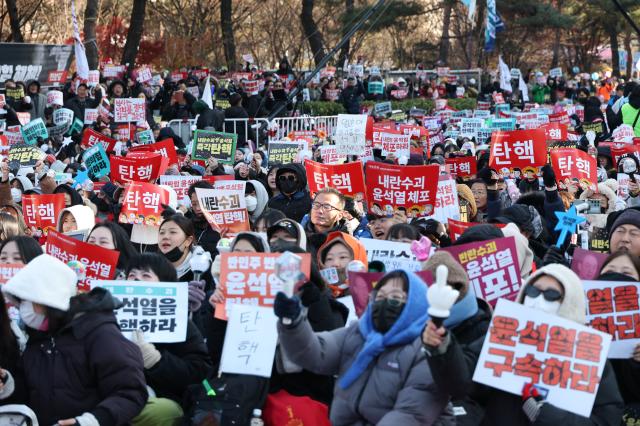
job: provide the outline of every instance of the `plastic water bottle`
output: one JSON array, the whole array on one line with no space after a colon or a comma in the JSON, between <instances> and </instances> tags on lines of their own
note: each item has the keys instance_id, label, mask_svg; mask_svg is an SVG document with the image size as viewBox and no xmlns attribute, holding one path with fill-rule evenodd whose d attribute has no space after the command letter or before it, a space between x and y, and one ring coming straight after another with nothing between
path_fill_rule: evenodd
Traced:
<instances>
[{"instance_id":1,"label":"plastic water bottle","mask_svg":"<svg viewBox=\"0 0 640 426\"><path fill-rule=\"evenodd\" d=\"M261 409L254 409L252 418L250 422L250 426L264 426L264 422L261 418L261 413L262 415Z\"/></svg>"}]
</instances>

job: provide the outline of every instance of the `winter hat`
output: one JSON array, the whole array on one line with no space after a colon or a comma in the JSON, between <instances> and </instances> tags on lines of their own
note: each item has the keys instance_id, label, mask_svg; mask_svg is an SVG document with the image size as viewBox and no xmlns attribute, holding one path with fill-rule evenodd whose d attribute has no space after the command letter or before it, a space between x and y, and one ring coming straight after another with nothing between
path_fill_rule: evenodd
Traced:
<instances>
[{"instance_id":1,"label":"winter hat","mask_svg":"<svg viewBox=\"0 0 640 426\"><path fill-rule=\"evenodd\" d=\"M193 111L197 114L200 114L208 108L208 106L204 101L200 99L193 103L192 107Z\"/></svg>"},{"instance_id":2,"label":"winter hat","mask_svg":"<svg viewBox=\"0 0 640 426\"><path fill-rule=\"evenodd\" d=\"M640 211L633 209L627 209L618 215L610 229L609 236L609 240L616 228L622 225L632 225L640 229Z\"/></svg>"},{"instance_id":3,"label":"winter hat","mask_svg":"<svg viewBox=\"0 0 640 426\"><path fill-rule=\"evenodd\" d=\"M77 276L74 271L61 261L47 254L42 254L32 260L2 287L2 291L13 304L18 305L20 300L29 301L64 311L69 310L69 299L77 294Z\"/></svg>"},{"instance_id":4,"label":"winter hat","mask_svg":"<svg viewBox=\"0 0 640 426\"><path fill-rule=\"evenodd\" d=\"M434 155L430 157L429 164L433 164L444 165L445 163L445 159L443 156L439 155Z\"/></svg>"},{"instance_id":5,"label":"winter hat","mask_svg":"<svg viewBox=\"0 0 640 426\"><path fill-rule=\"evenodd\" d=\"M473 194L469 186L462 184L458 184L456 185L458 196L465 200L469 203L469 217L474 218L477 213L477 208Z\"/></svg>"},{"instance_id":6,"label":"winter hat","mask_svg":"<svg viewBox=\"0 0 640 426\"><path fill-rule=\"evenodd\" d=\"M456 240L454 244L456 246L473 242L477 242L491 240L504 237L504 235L500 229L493 225L489 224L479 224L466 229L460 237Z\"/></svg>"},{"instance_id":7,"label":"winter hat","mask_svg":"<svg viewBox=\"0 0 640 426\"><path fill-rule=\"evenodd\" d=\"M18 180L21 184L24 192L25 191L35 188L32 182L25 176L21 175L12 180L11 182L12 184L14 180Z\"/></svg>"},{"instance_id":8,"label":"winter hat","mask_svg":"<svg viewBox=\"0 0 640 426\"><path fill-rule=\"evenodd\" d=\"M296 239L296 245L305 251L307 244L306 235L301 225L295 221L287 218L275 222L272 226L267 229L267 237L269 241L275 232L279 230L283 230L288 233L291 237Z\"/></svg>"},{"instance_id":9,"label":"winter hat","mask_svg":"<svg viewBox=\"0 0 640 426\"><path fill-rule=\"evenodd\" d=\"M511 236L515 238L516 248L521 277L522 279L526 279L530 274L532 270L534 257L532 250L528 246L529 242L527 238L521 233L515 223L510 223L501 230L505 237L509 237Z\"/></svg>"},{"instance_id":10,"label":"winter hat","mask_svg":"<svg viewBox=\"0 0 640 426\"><path fill-rule=\"evenodd\" d=\"M521 288L517 297L516 302L523 303L525 295L524 292L527 286L534 283L541 276L549 276L557 280L562 286L564 290L564 294L558 314L558 316L568 319L580 324L586 324L586 311L584 291L580 278L570 269L560 264L550 264L541 268L531 275Z\"/></svg>"},{"instance_id":11,"label":"winter hat","mask_svg":"<svg viewBox=\"0 0 640 426\"><path fill-rule=\"evenodd\" d=\"M436 269L439 265L445 265L448 270L447 284L460 291L458 300L461 300L467 293L469 286L469 279L465 270L450 253L443 251L436 251L428 260L422 263L422 270L432 272L435 277ZM463 288L459 288L461 284Z\"/></svg>"}]
</instances>

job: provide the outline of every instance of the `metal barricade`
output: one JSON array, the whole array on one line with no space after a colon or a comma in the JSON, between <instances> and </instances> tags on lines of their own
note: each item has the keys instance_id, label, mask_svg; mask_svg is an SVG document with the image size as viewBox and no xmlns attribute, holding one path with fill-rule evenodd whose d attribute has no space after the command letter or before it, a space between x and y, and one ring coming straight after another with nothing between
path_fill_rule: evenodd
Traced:
<instances>
[{"instance_id":1,"label":"metal barricade","mask_svg":"<svg viewBox=\"0 0 640 426\"><path fill-rule=\"evenodd\" d=\"M187 145L192 141L193 137L193 132L192 128L195 128L196 119L182 120L176 119L168 122L168 126L173 130L175 134L182 138L183 142Z\"/></svg>"},{"instance_id":2,"label":"metal barricade","mask_svg":"<svg viewBox=\"0 0 640 426\"><path fill-rule=\"evenodd\" d=\"M324 131L328 136L333 135L337 125L338 115L334 116L313 116L291 117L277 118L272 121L278 126L278 138L283 138L295 131Z\"/></svg>"},{"instance_id":3,"label":"metal barricade","mask_svg":"<svg viewBox=\"0 0 640 426\"><path fill-rule=\"evenodd\" d=\"M268 120L265 118L257 118L253 119L243 118L224 119L223 130L225 133L229 133L245 135L246 139L249 139L253 141L256 149L266 148L266 138L265 138Z\"/></svg>"}]
</instances>

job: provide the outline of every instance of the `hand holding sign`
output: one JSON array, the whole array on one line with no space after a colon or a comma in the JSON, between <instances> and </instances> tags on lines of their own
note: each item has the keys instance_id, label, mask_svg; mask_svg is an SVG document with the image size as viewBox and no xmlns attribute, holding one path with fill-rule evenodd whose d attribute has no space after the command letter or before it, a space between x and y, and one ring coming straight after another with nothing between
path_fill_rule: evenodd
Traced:
<instances>
[{"instance_id":1,"label":"hand holding sign","mask_svg":"<svg viewBox=\"0 0 640 426\"><path fill-rule=\"evenodd\" d=\"M564 243L568 235L570 235L576 232L577 225L587 220L584 217L578 216L575 206L573 206L566 212L554 212L558 219L558 222L553 230L561 232L555 245L560 248Z\"/></svg>"},{"instance_id":2,"label":"hand holding sign","mask_svg":"<svg viewBox=\"0 0 640 426\"><path fill-rule=\"evenodd\" d=\"M459 295L459 291L447 285L448 270L446 266L442 265L439 265L436 270L436 282L427 290L427 298L429 305L428 313L433 323L439 328L445 319L449 317L450 313L450 308L452 307Z\"/></svg>"}]
</instances>

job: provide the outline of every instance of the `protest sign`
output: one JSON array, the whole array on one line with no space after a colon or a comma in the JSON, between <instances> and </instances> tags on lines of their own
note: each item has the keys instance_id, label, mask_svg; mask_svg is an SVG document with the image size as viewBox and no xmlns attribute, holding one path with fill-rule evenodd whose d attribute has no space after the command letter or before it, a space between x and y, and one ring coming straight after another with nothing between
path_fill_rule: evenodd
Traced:
<instances>
[{"instance_id":1,"label":"protest sign","mask_svg":"<svg viewBox=\"0 0 640 426\"><path fill-rule=\"evenodd\" d=\"M235 180L231 179L229 180L218 180L212 183L214 189L222 191L230 191L239 193L244 194L246 191L246 186L247 182L242 180Z\"/></svg>"},{"instance_id":2,"label":"protest sign","mask_svg":"<svg viewBox=\"0 0 640 426\"><path fill-rule=\"evenodd\" d=\"M110 172L110 162L102 144L97 144L84 151L82 158L89 173L92 178L98 179L109 174Z\"/></svg>"},{"instance_id":3,"label":"protest sign","mask_svg":"<svg viewBox=\"0 0 640 426\"><path fill-rule=\"evenodd\" d=\"M474 291L477 297L483 299L494 307L499 298L505 298L514 301L520 288L520 270L517 251L514 236L487 241L475 242L441 249L450 253L466 270L470 280L470 286Z\"/></svg>"},{"instance_id":4,"label":"protest sign","mask_svg":"<svg viewBox=\"0 0 640 426\"><path fill-rule=\"evenodd\" d=\"M511 131L515 130L516 119L512 118L494 118L491 121L490 129L494 130Z\"/></svg>"},{"instance_id":5,"label":"protest sign","mask_svg":"<svg viewBox=\"0 0 640 426\"><path fill-rule=\"evenodd\" d=\"M556 113L548 115L549 123L558 123L563 125L568 126L571 124L569 117L569 116L566 111L561 111Z\"/></svg>"},{"instance_id":6,"label":"protest sign","mask_svg":"<svg viewBox=\"0 0 640 426\"><path fill-rule=\"evenodd\" d=\"M18 128L18 131L11 131L5 130L4 135L7 139L7 145L9 146L20 145L25 145L23 139L22 134Z\"/></svg>"},{"instance_id":7,"label":"protest sign","mask_svg":"<svg viewBox=\"0 0 640 426\"><path fill-rule=\"evenodd\" d=\"M609 238L607 229L603 227L598 227L594 226L589 229L589 251L601 253L609 253Z\"/></svg>"},{"instance_id":8,"label":"protest sign","mask_svg":"<svg viewBox=\"0 0 640 426\"><path fill-rule=\"evenodd\" d=\"M608 354L608 358L625 359L632 358L635 348L640 342L640 312L639 299L640 282L585 281L583 283L587 307L587 324L592 328L608 334L612 336L611 346Z\"/></svg>"},{"instance_id":9,"label":"protest sign","mask_svg":"<svg viewBox=\"0 0 640 426\"><path fill-rule=\"evenodd\" d=\"M563 76L563 73L562 68L558 68L560 67L556 68L550 69L549 74L550 77L554 78L558 78Z\"/></svg>"},{"instance_id":10,"label":"protest sign","mask_svg":"<svg viewBox=\"0 0 640 426\"><path fill-rule=\"evenodd\" d=\"M556 178L558 185L566 179L577 179L582 185L589 188L594 191L596 190L597 180L597 164L595 158L582 150L566 148L555 149L550 151L551 164L556 174Z\"/></svg>"},{"instance_id":11,"label":"protest sign","mask_svg":"<svg viewBox=\"0 0 640 426\"><path fill-rule=\"evenodd\" d=\"M72 123L69 129L65 134L65 136L71 136L75 134L76 133L81 133L84 127L84 123L83 120L76 117L77 118L74 118Z\"/></svg>"},{"instance_id":12,"label":"protest sign","mask_svg":"<svg viewBox=\"0 0 640 426\"><path fill-rule=\"evenodd\" d=\"M334 165L330 164L322 164L309 160L305 160L305 167L309 188L312 198L318 190L327 187L335 188L345 195L355 198L357 200L363 200L365 197L365 184L362 164L360 161Z\"/></svg>"},{"instance_id":13,"label":"protest sign","mask_svg":"<svg viewBox=\"0 0 640 426\"><path fill-rule=\"evenodd\" d=\"M102 73L105 78L121 78L124 74L126 71L126 66L124 65L104 64Z\"/></svg>"},{"instance_id":14,"label":"protest sign","mask_svg":"<svg viewBox=\"0 0 640 426\"><path fill-rule=\"evenodd\" d=\"M45 124L42 118L37 118L22 126L21 131L24 142L28 145L35 145L38 143L38 139L42 139L40 140L45 142L49 135Z\"/></svg>"},{"instance_id":15,"label":"protest sign","mask_svg":"<svg viewBox=\"0 0 640 426\"><path fill-rule=\"evenodd\" d=\"M476 137L477 133L480 129L484 127L485 123L484 119L480 118L463 118L460 123L460 135L468 137Z\"/></svg>"},{"instance_id":16,"label":"protest sign","mask_svg":"<svg viewBox=\"0 0 640 426\"><path fill-rule=\"evenodd\" d=\"M374 105L373 115L379 117L383 117L392 112L392 106L390 101L385 101L387 102L381 102Z\"/></svg>"},{"instance_id":17,"label":"protest sign","mask_svg":"<svg viewBox=\"0 0 640 426\"><path fill-rule=\"evenodd\" d=\"M124 200L121 212L118 219L120 223L153 226L160 226L161 218L161 214L163 210L162 204L168 205L169 199L169 194L167 190L157 185L149 183L131 182L125 186Z\"/></svg>"},{"instance_id":18,"label":"protest sign","mask_svg":"<svg viewBox=\"0 0 640 426\"><path fill-rule=\"evenodd\" d=\"M333 89L325 88L324 90L324 94L325 100L330 101L337 101L339 97L340 93L340 89Z\"/></svg>"},{"instance_id":19,"label":"protest sign","mask_svg":"<svg viewBox=\"0 0 640 426\"><path fill-rule=\"evenodd\" d=\"M421 265L411 250L409 243L396 242L366 238L361 238L360 241L364 246L367 252L368 262L379 261L383 263L386 271L397 270L420 271Z\"/></svg>"},{"instance_id":20,"label":"protest sign","mask_svg":"<svg viewBox=\"0 0 640 426\"><path fill-rule=\"evenodd\" d=\"M151 144L133 147L128 152L148 152L160 154L164 158L168 159L168 163L169 165L178 163L178 156L176 150L175 145L172 139L165 139Z\"/></svg>"},{"instance_id":21,"label":"protest sign","mask_svg":"<svg viewBox=\"0 0 640 426\"><path fill-rule=\"evenodd\" d=\"M60 106L64 104L63 98L63 94L61 91L55 90L50 90L47 94L47 104L48 106L55 105L60 105ZM55 121L55 110L54 112L54 123Z\"/></svg>"},{"instance_id":22,"label":"protest sign","mask_svg":"<svg viewBox=\"0 0 640 426\"><path fill-rule=\"evenodd\" d=\"M271 376L278 337L277 328L277 319L272 308L238 304L233 304L230 310L228 323L223 346L220 364L220 372L235 374L251 375L269 378Z\"/></svg>"},{"instance_id":23,"label":"protest sign","mask_svg":"<svg viewBox=\"0 0 640 426\"><path fill-rule=\"evenodd\" d=\"M16 112L16 115L18 119L20 125L25 125L29 123L31 119L30 114L29 112Z\"/></svg>"},{"instance_id":24,"label":"protest sign","mask_svg":"<svg viewBox=\"0 0 640 426\"><path fill-rule=\"evenodd\" d=\"M216 305L215 317L226 321L230 304L237 304L272 307L277 293L284 290L283 282L276 276L275 262L283 254L277 253L246 253L236 252L226 253L220 253L221 259L220 286L225 298L225 305ZM310 275L311 257L309 253L295 254L302 259L301 271L308 279Z\"/></svg>"},{"instance_id":25,"label":"protest sign","mask_svg":"<svg viewBox=\"0 0 640 426\"><path fill-rule=\"evenodd\" d=\"M96 245L86 243L69 236L51 230L47 235L46 248L46 253L64 262L65 264L72 260L79 261L85 265L86 269L85 273L86 277L78 281L78 290L82 292L90 291L90 280L107 280L111 279L115 276L119 255L119 251L106 249Z\"/></svg>"},{"instance_id":26,"label":"protest sign","mask_svg":"<svg viewBox=\"0 0 640 426\"><path fill-rule=\"evenodd\" d=\"M66 70L58 70L56 71L49 71L47 75L47 82L49 83L58 84L66 82L67 72Z\"/></svg>"},{"instance_id":27,"label":"protest sign","mask_svg":"<svg viewBox=\"0 0 640 426\"><path fill-rule=\"evenodd\" d=\"M614 168L618 167L619 160L623 157L633 155L640 162L640 145L620 144L614 144L610 146L611 152L611 156Z\"/></svg>"},{"instance_id":28,"label":"protest sign","mask_svg":"<svg viewBox=\"0 0 640 426\"><path fill-rule=\"evenodd\" d=\"M244 193L244 191L225 190L196 188L196 193L201 209L209 223L215 230L221 230L226 227L230 235L234 235L241 231L250 231L250 226Z\"/></svg>"},{"instance_id":29,"label":"protest sign","mask_svg":"<svg viewBox=\"0 0 640 426\"><path fill-rule=\"evenodd\" d=\"M151 182L158 178L164 171L167 165L168 159L155 152L129 152L126 157L116 156L110 156L110 163L111 177L113 181L123 183L132 181L145 182Z\"/></svg>"},{"instance_id":30,"label":"protest sign","mask_svg":"<svg viewBox=\"0 0 640 426\"><path fill-rule=\"evenodd\" d=\"M497 170L518 168L521 169L528 167L540 167L544 165L547 159L546 150L546 136L544 130L532 130L498 131L493 133L491 140L490 167Z\"/></svg>"},{"instance_id":31,"label":"protest sign","mask_svg":"<svg viewBox=\"0 0 640 426\"><path fill-rule=\"evenodd\" d=\"M99 115L98 110L97 108L87 108L86 110L85 108L84 119L84 124L87 125L92 125L97 119Z\"/></svg>"},{"instance_id":32,"label":"protest sign","mask_svg":"<svg viewBox=\"0 0 640 426\"><path fill-rule=\"evenodd\" d=\"M90 288L100 287L104 288L125 304L121 309L114 311L120 330L127 338L132 339L132 333L137 330L141 330L144 334L145 341L152 343L178 343L186 341L188 320L188 285L184 282L113 281L92 280Z\"/></svg>"},{"instance_id":33,"label":"protest sign","mask_svg":"<svg viewBox=\"0 0 640 426\"><path fill-rule=\"evenodd\" d=\"M153 131L149 129L145 129L147 130L138 131L135 136L138 143L141 144L146 145L151 144L155 142Z\"/></svg>"},{"instance_id":34,"label":"protest sign","mask_svg":"<svg viewBox=\"0 0 640 426\"><path fill-rule=\"evenodd\" d=\"M585 250L577 246L574 250L571 264L571 268L582 280L592 280L597 278L600 270L608 255L591 251Z\"/></svg>"},{"instance_id":35,"label":"protest sign","mask_svg":"<svg viewBox=\"0 0 640 426\"><path fill-rule=\"evenodd\" d=\"M12 88L5 88L6 98L11 98L16 100L24 98L25 95L23 86L19 85L16 86Z\"/></svg>"},{"instance_id":36,"label":"protest sign","mask_svg":"<svg viewBox=\"0 0 640 426\"><path fill-rule=\"evenodd\" d=\"M632 143L635 136L634 130L630 125L626 124L622 124L612 131L612 139L614 142L627 143Z\"/></svg>"},{"instance_id":37,"label":"protest sign","mask_svg":"<svg viewBox=\"0 0 640 426\"><path fill-rule=\"evenodd\" d=\"M182 176L164 175L160 175L160 185L166 185L174 189L177 195L178 202L182 200L188 195L187 192L191 184L202 180L202 176Z\"/></svg>"},{"instance_id":38,"label":"protest sign","mask_svg":"<svg viewBox=\"0 0 640 426\"><path fill-rule=\"evenodd\" d=\"M393 133L381 132L380 135L380 141L382 149L382 155L386 156L391 153L395 155L398 159L401 156L409 157L410 153L410 135L406 134L397 134Z\"/></svg>"},{"instance_id":39,"label":"protest sign","mask_svg":"<svg viewBox=\"0 0 640 426\"><path fill-rule=\"evenodd\" d=\"M46 155L39 147L29 146L20 144L12 145L9 151L9 159L10 167L16 169L22 166L26 166L33 167L39 160L43 160Z\"/></svg>"},{"instance_id":40,"label":"protest sign","mask_svg":"<svg viewBox=\"0 0 640 426\"><path fill-rule=\"evenodd\" d=\"M145 66L143 67L137 68L135 72L136 76L136 80L139 82L144 83L152 80L153 78L150 67Z\"/></svg>"},{"instance_id":41,"label":"protest sign","mask_svg":"<svg viewBox=\"0 0 640 426\"><path fill-rule=\"evenodd\" d=\"M585 135L588 131L592 131L597 135L595 136L599 136L605 133L606 133L606 129L605 122L603 121L597 121L593 122L583 122L582 124L582 128Z\"/></svg>"},{"instance_id":42,"label":"protest sign","mask_svg":"<svg viewBox=\"0 0 640 426\"><path fill-rule=\"evenodd\" d=\"M336 145L324 145L319 147L322 161L325 164L335 164L345 162L347 157L343 154L339 154Z\"/></svg>"},{"instance_id":43,"label":"protest sign","mask_svg":"<svg viewBox=\"0 0 640 426\"><path fill-rule=\"evenodd\" d=\"M103 145L105 152L112 152L115 146L116 142L115 140L104 135L90 128L84 129L83 136L81 142L81 146L84 148L88 148L93 146L98 143Z\"/></svg>"},{"instance_id":44,"label":"protest sign","mask_svg":"<svg viewBox=\"0 0 640 426\"><path fill-rule=\"evenodd\" d=\"M449 173L458 177L471 177L477 173L477 164L476 160L474 156L466 156L462 157L450 157L445 160L445 164L449 166Z\"/></svg>"},{"instance_id":45,"label":"protest sign","mask_svg":"<svg viewBox=\"0 0 640 426\"><path fill-rule=\"evenodd\" d=\"M539 128L545 131L547 141L566 141L568 137L568 133L567 126L563 124L557 123L542 124Z\"/></svg>"},{"instance_id":46,"label":"protest sign","mask_svg":"<svg viewBox=\"0 0 640 426\"><path fill-rule=\"evenodd\" d=\"M0 94L0 109L4 108L5 104L6 106L6 101L5 96L4 94Z\"/></svg>"},{"instance_id":47,"label":"protest sign","mask_svg":"<svg viewBox=\"0 0 640 426\"><path fill-rule=\"evenodd\" d=\"M460 220L460 209L456 181L449 175L440 175L438 183L435 209L432 218L444 224L449 218L456 220Z\"/></svg>"},{"instance_id":48,"label":"protest sign","mask_svg":"<svg viewBox=\"0 0 640 426\"><path fill-rule=\"evenodd\" d=\"M27 265L24 264L5 263L5 264L0 265L0 286L5 284L22 269ZM6 298L4 303L7 303Z\"/></svg>"},{"instance_id":49,"label":"protest sign","mask_svg":"<svg viewBox=\"0 0 640 426\"><path fill-rule=\"evenodd\" d=\"M100 76L100 71L98 70L89 70L88 75L87 84L91 87L95 86L100 83L99 82Z\"/></svg>"},{"instance_id":50,"label":"protest sign","mask_svg":"<svg viewBox=\"0 0 640 426\"><path fill-rule=\"evenodd\" d=\"M307 149L307 142L275 141L269 141L268 146L268 160L270 165L277 164L287 164L295 162L299 152Z\"/></svg>"},{"instance_id":51,"label":"protest sign","mask_svg":"<svg viewBox=\"0 0 640 426\"><path fill-rule=\"evenodd\" d=\"M390 214L399 209L404 209L407 214L414 217L429 216L433 211L436 200L439 170L439 166L435 165L415 166L403 166L379 163L369 161L366 165L367 187L367 198L370 211L377 215Z\"/></svg>"},{"instance_id":52,"label":"protest sign","mask_svg":"<svg viewBox=\"0 0 640 426\"><path fill-rule=\"evenodd\" d=\"M114 101L114 121L120 123L146 121L146 109L145 100L141 98L116 98Z\"/></svg>"},{"instance_id":53,"label":"protest sign","mask_svg":"<svg viewBox=\"0 0 640 426\"><path fill-rule=\"evenodd\" d=\"M192 155L193 159L206 160L211 157L216 158L220 163L227 164L233 164L235 156L237 138L236 134L218 132L203 130L196 130L194 137Z\"/></svg>"},{"instance_id":54,"label":"protest sign","mask_svg":"<svg viewBox=\"0 0 640 426\"><path fill-rule=\"evenodd\" d=\"M556 407L584 417L590 417L592 408L602 375L611 339L610 335L597 331L556 315L546 315L540 311L506 300L500 300L497 305L474 372L473 381L511 393L520 397L526 383L533 383L547 391L546 401Z\"/></svg>"},{"instance_id":55,"label":"protest sign","mask_svg":"<svg viewBox=\"0 0 640 426\"><path fill-rule=\"evenodd\" d=\"M366 130L368 119L367 115L345 114L339 114L338 117L335 136L334 136L337 152L344 155L363 155L366 144Z\"/></svg>"},{"instance_id":56,"label":"protest sign","mask_svg":"<svg viewBox=\"0 0 640 426\"><path fill-rule=\"evenodd\" d=\"M56 228L58 217L60 213L65 207L65 199L64 194L28 194L22 196L22 213L27 227L35 227L44 231L45 233L52 229Z\"/></svg>"}]
</instances>

